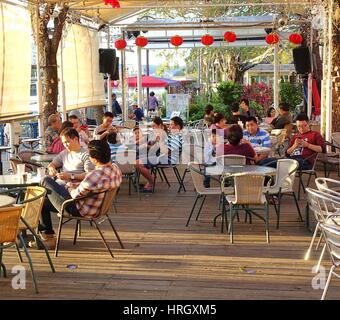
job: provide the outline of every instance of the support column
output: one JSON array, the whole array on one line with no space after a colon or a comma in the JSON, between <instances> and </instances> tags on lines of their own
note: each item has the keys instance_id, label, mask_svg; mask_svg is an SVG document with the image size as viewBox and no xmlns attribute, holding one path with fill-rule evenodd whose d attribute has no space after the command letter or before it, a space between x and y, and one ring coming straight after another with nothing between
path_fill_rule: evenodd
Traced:
<instances>
[{"instance_id":1,"label":"support column","mask_svg":"<svg viewBox=\"0 0 340 320\"><path fill-rule=\"evenodd\" d=\"M142 58L141 54L142 48L138 46L137 49L137 59L138 63L137 68L137 87L138 93L137 91L138 97L138 106L141 107L142 107Z\"/></svg>"},{"instance_id":2,"label":"support column","mask_svg":"<svg viewBox=\"0 0 340 320\"><path fill-rule=\"evenodd\" d=\"M274 107L277 109L279 105L279 83L280 79L279 58L279 47L278 43L274 45L274 87L273 85L274 92Z\"/></svg>"},{"instance_id":3,"label":"support column","mask_svg":"<svg viewBox=\"0 0 340 320\"><path fill-rule=\"evenodd\" d=\"M107 75L107 99L108 103L107 110L110 112L112 112L112 104L111 87L111 80L109 72ZM107 47L109 50L110 46L110 29L108 25L107 34ZM115 62L116 61L112 62L115 63Z\"/></svg>"},{"instance_id":4,"label":"support column","mask_svg":"<svg viewBox=\"0 0 340 320\"><path fill-rule=\"evenodd\" d=\"M149 49L146 49L146 75L149 76ZM150 93L149 87L147 87L147 110L149 113L149 91Z\"/></svg>"},{"instance_id":5,"label":"support column","mask_svg":"<svg viewBox=\"0 0 340 320\"><path fill-rule=\"evenodd\" d=\"M66 109L66 103L65 88L65 84L63 74L63 40L61 37L60 48L60 78L61 84L60 88L61 92L60 92L62 112L62 120L65 121L67 120Z\"/></svg>"},{"instance_id":6,"label":"support column","mask_svg":"<svg viewBox=\"0 0 340 320\"><path fill-rule=\"evenodd\" d=\"M126 61L125 50L120 50L121 54L121 75L122 93L122 120L125 121L127 120L127 114L126 97L126 93L125 68ZM125 36L123 31L122 37L124 40Z\"/></svg>"},{"instance_id":7,"label":"support column","mask_svg":"<svg viewBox=\"0 0 340 320\"><path fill-rule=\"evenodd\" d=\"M43 128L43 124L42 117L43 119L42 98L42 85L40 75L40 62L41 60L39 46L38 34L35 36L37 37L36 42L36 46L37 50L36 55L37 62L36 60L37 81L37 96L38 114L39 112L38 121L38 136L41 137L41 140L43 146L45 144L45 140ZM36 30L39 30L40 15L39 14L39 7L37 4L36 13Z\"/></svg>"},{"instance_id":8,"label":"support column","mask_svg":"<svg viewBox=\"0 0 340 320\"><path fill-rule=\"evenodd\" d=\"M328 25L328 39L329 43L327 55L328 67L327 67L326 90L326 117L325 138L327 141L331 141L332 125L332 68L333 70L332 62L333 42L332 44L333 29L333 25L332 21L333 19L333 15L334 1L330 0L327 23Z\"/></svg>"}]
</instances>

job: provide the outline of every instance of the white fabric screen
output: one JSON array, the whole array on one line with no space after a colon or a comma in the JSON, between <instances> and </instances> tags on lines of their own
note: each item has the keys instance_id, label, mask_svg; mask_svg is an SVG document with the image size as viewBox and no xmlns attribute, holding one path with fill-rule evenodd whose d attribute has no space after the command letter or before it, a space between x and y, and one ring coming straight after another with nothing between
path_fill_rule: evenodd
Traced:
<instances>
[{"instance_id":1,"label":"white fabric screen","mask_svg":"<svg viewBox=\"0 0 340 320\"><path fill-rule=\"evenodd\" d=\"M29 11L23 8L17 6L4 3L0 3L0 119L9 118L18 115L30 112L29 108L30 94L31 70L31 57L32 53L31 34L31 23Z\"/></svg>"},{"instance_id":2,"label":"white fabric screen","mask_svg":"<svg viewBox=\"0 0 340 320\"><path fill-rule=\"evenodd\" d=\"M65 102L67 111L80 108L105 104L105 97L103 75L99 73L98 33L85 27L73 24L67 26L67 34L63 41L62 57L63 77L65 85ZM61 77L61 45L58 52L58 73L60 79ZM61 101L61 82L59 85L59 101Z\"/></svg>"}]
</instances>

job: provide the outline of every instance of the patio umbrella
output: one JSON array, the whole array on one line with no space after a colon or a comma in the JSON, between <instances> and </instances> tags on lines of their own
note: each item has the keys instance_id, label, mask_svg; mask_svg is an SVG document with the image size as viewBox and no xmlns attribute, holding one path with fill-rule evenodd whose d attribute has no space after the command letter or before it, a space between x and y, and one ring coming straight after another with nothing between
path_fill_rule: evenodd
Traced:
<instances>
[{"instance_id":1,"label":"patio umbrella","mask_svg":"<svg viewBox=\"0 0 340 320\"><path fill-rule=\"evenodd\" d=\"M167 87L169 84L165 81L162 79L155 77L142 75L142 86L143 88L150 87ZM128 77L127 80L127 85L130 87L137 87L137 76L133 76L135 77Z\"/></svg>"}]
</instances>

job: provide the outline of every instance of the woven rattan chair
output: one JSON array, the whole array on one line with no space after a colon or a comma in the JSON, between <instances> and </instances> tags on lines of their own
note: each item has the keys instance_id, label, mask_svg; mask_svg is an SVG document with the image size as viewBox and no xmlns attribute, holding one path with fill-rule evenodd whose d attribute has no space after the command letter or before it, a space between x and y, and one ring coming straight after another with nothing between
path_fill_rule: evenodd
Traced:
<instances>
[{"instance_id":1,"label":"woven rattan chair","mask_svg":"<svg viewBox=\"0 0 340 320\"><path fill-rule=\"evenodd\" d=\"M229 204L230 208L229 213L229 224L230 242L233 243L233 237L234 233L233 226L233 221L236 214L241 210L245 211L247 215L250 215L250 220L252 214L259 218L265 222L266 236L267 244L270 240L269 235L269 215L268 204L266 198L263 193L263 188L265 176L264 175L244 173L245 174L234 174L234 181L235 195L227 195L226 199ZM254 211L259 210L264 211L264 215L263 217ZM256 205L262 207L248 207ZM227 216L226 219L227 222Z\"/></svg>"},{"instance_id":2,"label":"woven rattan chair","mask_svg":"<svg viewBox=\"0 0 340 320\"><path fill-rule=\"evenodd\" d=\"M321 223L325 223L326 219L328 224L331 223L336 226L340 226L340 198L318 190L308 188L306 189L308 196L307 195L308 206L308 210L312 210L314 214L315 218L317 222L310 244L304 259L307 260L309 259L312 248L317 235L321 231L320 226ZM326 248L326 245L324 245L321 253L319 259L317 266L318 271ZM316 249L317 250L323 237L322 238L322 233L317 244ZM331 219L327 219L331 216L334 217Z\"/></svg>"},{"instance_id":3,"label":"woven rattan chair","mask_svg":"<svg viewBox=\"0 0 340 320\"><path fill-rule=\"evenodd\" d=\"M23 246L24 251L29 263L32 277L33 285L35 292L38 293L38 288L35 274L32 261L30 255L23 238L19 232L19 228L20 218L22 210L22 206L16 206L12 207L0 208L0 278L1 276L1 268L5 278L7 275L6 268L2 261L3 251L10 247L16 246L19 257L22 263L22 258L18 247L17 240L18 236Z\"/></svg>"},{"instance_id":4,"label":"woven rattan chair","mask_svg":"<svg viewBox=\"0 0 340 320\"><path fill-rule=\"evenodd\" d=\"M198 218L201 212L202 208L207 196L212 195L221 195L221 188L219 187L207 188L204 187L203 183L205 175L203 171L201 170L200 165L196 163L190 162L188 165L191 175L195 190L197 195L194 203L189 215L186 225L187 226L189 225L192 215L194 212L198 200L202 198L202 200L198 211L196 216L196 220L198 220ZM214 178L215 177L211 177L211 179L214 179L219 182L219 180ZM233 194L233 189L232 192Z\"/></svg>"},{"instance_id":5,"label":"woven rattan chair","mask_svg":"<svg viewBox=\"0 0 340 320\"><path fill-rule=\"evenodd\" d=\"M60 212L58 215L59 219L59 224L57 237L57 241L55 251L55 257L57 257L61 238L62 226L66 223L72 220L77 220L75 231L73 244L75 245L77 240L78 230L81 221L86 221L94 224L98 231L103 241L105 246L113 259L114 256L99 226L102 223L107 220L108 220L111 227L122 249L124 249L123 243L122 243L118 234L108 214L112 205L112 203L116 195L117 189L110 189L97 193L91 193L85 196L80 197L73 199L69 199L63 202ZM104 198L103 198L101 207L100 207L96 216L86 217L87 216L81 217L69 215L65 210L69 204L78 202L97 195L104 193Z\"/></svg>"},{"instance_id":6,"label":"woven rattan chair","mask_svg":"<svg viewBox=\"0 0 340 320\"><path fill-rule=\"evenodd\" d=\"M226 166L231 165L245 165L246 163L246 157L241 155L233 154L230 154L226 155L218 156L216 159L216 165Z\"/></svg>"},{"instance_id":7,"label":"woven rattan chair","mask_svg":"<svg viewBox=\"0 0 340 320\"><path fill-rule=\"evenodd\" d=\"M25 172L36 172L38 167L42 166L41 165L32 163L31 162L29 163L24 161L17 158L10 158L9 161L13 174L16 174L17 172L17 165L20 164L25 164Z\"/></svg>"},{"instance_id":8,"label":"woven rattan chair","mask_svg":"<svg viewBox=\"0 0 340 320\"><path fill-rule=\"evenodd\" d=\"M326 296L331 279L333 274L340 279L340 275L335 272L335 269L340 266L340 226L336 226L335 227L333 223L329 224L327 223L335 218L339 218L339 216L329 216L324 223L320 223L320 228L326 243L327 248L331 259L332 265L331 269L330 269L329 273L321 299L324 300Z\"/></svg>"},{"instance_id":9,"label":"woven rattan chair","mask_svg":"<svg viewBox=\"0 0 340 320\"><path fill-rule=\"evenodd\" d=\"M30 187L18 188L12 189L1 192L1 194L8 193L14 194L18 194L17 197L19 204L22 205L21 218L19 225L19 229L20 233L29 230L33 235L35 239L37 245L41 245L45 251L46 256L50 265L52 272L56 272L54 267L47 248L44 242L38 235L38 231L39 221L41 216L41 212L45 198L47 192L45 188L37 186L28 186ZM19 256L21 262L23 262L20 255ZM24 193L24 198L21 200Z\"/></svg>"},{"instance_id":10,"label":"woven rattan chair","mask_svg":"<svg viewBox=\"0 0 340 320\"><path fill-rule=\"evenodd\" d=\"M275 184L273 186L265 187L264 192L267 198L272 197L274 201L274 197L275 196L279 197L277 206L274 202L274 206L277 217L277 228L279 228L280 216L281 200L284 195L288 195L293 196L297 210L299 215L300 221L303 221L301 213L297 199L295 193L293 189L295 178L295 174L300 164L295 160L291 159L279 159L277 162L277 168L275 180Z\"/></svg>"}]
</instances>

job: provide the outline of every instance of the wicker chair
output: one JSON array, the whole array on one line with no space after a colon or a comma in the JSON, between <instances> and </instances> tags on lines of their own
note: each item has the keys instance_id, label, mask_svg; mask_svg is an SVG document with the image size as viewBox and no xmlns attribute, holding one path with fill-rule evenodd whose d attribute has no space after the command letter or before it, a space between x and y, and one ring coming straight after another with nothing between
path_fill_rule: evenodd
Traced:
<instances>
[{"instance_id":1,"label":"wicker chair","mask_svg":"<svg viewBox=\"0 0 340 320\"><path fill-rule=\"evenodd\" d=\"M109 252L112 258L114 258L114 256L99 226L103 221L108 220L111 227L122 249L125 249L116 230L109 216L109 212L117 191L117 189L110 189L97 193L91 193L85 196L80 197L73 199L69 199L63 202L61 209L58 215L59 219L59 224L57 237L57 241L55 251L55 257L57 257L59 249L62 227L64 224L72 220L77 220L75 231L73 244L75 245L78 233L78 229L80 225L81 221L86 221L94 224L98 231L103 241L105 246ZM103 198L101 207L100 207L96 216L86 217L73 216L68 214L65 210L69 204L78 202L78 201L95 196L104 193L104 198Z\"/></svg>"},{"instance_id":2,"label":"wicker chair","mask_svg":"<svg viewBox=\"0 0 340 320\"><path fill-rule=\"evenodd\" d=\"M235 195L227 195L226 199L229 204L230 208L229 213L229 224L230 242L233 243L233 237L234 233L233 226L233 221L236 213L240 210L244 210L249 217L251 222L251 215L254 215L259 218L265 222L266 234L266 239L268 244L270 240L269 235L269 215L268 204L265 197L263 193L263 188L265 176L257 174L250 174L246 173L244 174L238 174L234 175L234 181ZM261 216L253 210L260 210L265 212L264 217ZM263 207L254 207L250 208L249 205L259 205Z\"/></svg>"},{"instance_id":3,"label":"wicker chair","mask_svg":"<svg viewBox=\"0 0 340 320\"><path fill-rule=\"evenodd\" d=\"M17 172L17 165L20 164L25 164L25 172L36 172L38 167L42 166L38 164L28 163L24 161L17 158L10 158L9 160L10 164L13 174L16 174Z\"/></svg>"},{"instance_id":4,"label":"wicker chair","mask_svg":"<svg viewBox=\"0 0 340 320\"><path fill-rule=\"evenodd\" d=\"M22 211L22 206L16 206L12 207L0 208L0 278L1 276L1 269L3 269L3 273L6 278L7 274L5 266L2 261L3 250L11 247L16 246L17 251L21 262L22 262L22 258L17 244L17 238L18 236L23 246L23 248L29 263L32 277L33 285L35 292L38 293L38 288L35 274L32 261L23 238L19 231L20 216Z\"/></svg>"},{"instance_id":5,"label":"wicker chair","mask_svg":"<svg viewBox=\"0 0 340 320\"><path fill-rule=\"evenodd\" d=\"M43 240L39 237L37 233L39 224L39 220L41 216L41 212L45 198L47 192L45 188L37 186L30 186L28 187L11 189L1 192L1 194L8 193L17 194L17 199L22 199L21 195L24 194L23 201L18 200L19 204L23 205L21 213L21 219L19 225L19 229L20 233L29 230L33 235L36 241L36 244L42 246L44 250L52 271L54 274L55 269L51 259L47 248ZM20 255L19 254L20 261L23 262Z\"/></svg>"},{"instance_id":6,"label":"wicker chair","mask_svg":"<svg viewBox=\"0 0 340 320\"><path fill-rule=\"evenodd\" d=\"M203 184L204 179L205 175L202 171L199 164L197 163L190 162L188 165L191 175L195 190L197 195L194 203L189 215L186 225L187 226L189 225L192 215L195 209L197 203L200 198L202 198L202 199L198 212L196 216L196 220L198 220L199 215L200 215L203 205L206 199L206 196L211 195L221 195L221 189L220 187L210 188L205 188ZM210 178L214 179L219 182L219 180L212 177ZM233 194L233 189L232 192Z\"/></svg>"},{"instance_id":7,"label":"wicker chair","mask_svg":"<svg viewBox=\"0 0 340 320\"><path fill-rule=\"evenodd\" d=\"M216 159L216 165L226 166L231 165L245 165L246 163L246 157L242 155L233 154L230 154L226 155L218 156Z\"/></svg>"},{"instance_id":8,"label":"wicker chair","mask_svg":"<svg viewBox=\"0 0 340 320\"><path fill-rule=\"evenodd\" d=\"M335 227L333 223L329 224L327 223L335 218L339 218L340 216L331 215L326 219L325 223L320 223L320 228L322 232L331 260L332 264L325 286L321 299L324 300L326 296L331 279L333 274L338 278L340 278L340 275L333 270L340 266L340 226L336 226Z\"/></svg>"},{"instance_id":9,"label":"wicker chair","mask_svg":"<svg viewBox=\"0 0 340 320\"><path fill-rule=\"evenodd\" d=\"M291 159L279 159L277 162L277 168L275 180L275 184L273 186L265 187L264 192L267 198L277 196L278 198L278 203L277 207L274 201L274 206L277 217L277 228L279 228L280 216L281 199L283 195L288 195L293 196L297 210L299 215L300 221L303 221L301 213L297 199L295 193L293 189L295 178L295 174L300 164L295 160Z\"/></svg>"}]
</instances>

